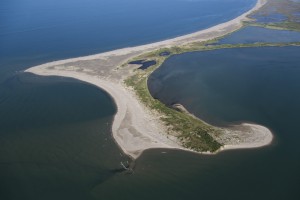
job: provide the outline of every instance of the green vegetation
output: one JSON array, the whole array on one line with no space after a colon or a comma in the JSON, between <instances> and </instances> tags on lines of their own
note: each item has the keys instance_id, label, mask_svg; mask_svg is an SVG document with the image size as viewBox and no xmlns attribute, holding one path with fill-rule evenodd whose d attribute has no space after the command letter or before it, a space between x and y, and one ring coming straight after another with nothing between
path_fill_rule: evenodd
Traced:
<instances>
[{"instance_id":1,"label":"green vegetation","mask_svg":"<svg viewBox=\"0 0 300 200\"><path fill-rule=\"evenodd\" d=\"M286 43L263 43L241 44L218 44L218 40L226 36L204 42L197 42L186 45L176 46L169 48L164 48L141 55L123 64L122 67L128 65L128 62L136 60L154 60L158 63L145 70L134 69L134 75L125 80L126 85L133 88L140 100L147 106L161 115L161 120L168 126L168 134L177 136L185 147L196 151L207 152L205 151L216 152L222 145L215 138L222 133L222 129L210 125L183 111L179 111L168 107L158 100L153 98L148 90L147 83L148 78L152 72L156 69L168 58L173 55L196 51L204 51L221 49L232 48L269 47L296 46L300 46L300 42ZM299 9L300 5L289 1L275 0L268 2L268 6L264 6L259 12L256 12L257 15L266 16L272 15L274 8L282 15L287 16L287 20L283 22L269 23L259 23L252 21L244 22L244 26L258 26L271 29L289 30L300 31L300 25L298 22L298 16L290 14ZM159 56L163 52L170 52L170 55L166 56Z\"/></svg>"},{"instance_id":2,"label":"green vegetation","mask_svg":"<svg viewBox=\"0 0 300 200\"><path fill-rule=\"evenodd\" d=\"M214 127L184 112L178 111L165 105L158 100L152 97L148 89L147 82L149 75L163 63L170 56L187 52L198 51L217 50L215 49L236 48L257 47L284 46L300 46L300 42L292 43L265 43L243 44L232 44L216 45L217 40L210 40L212 41L195 43L178 47L165 48L141 55L132 60L138 60L142 59L149 60L156 60L157 64L145 70L135 70L132 76L125 80L126 85L133 88L139 98L146 106L160 114L162 120L168 128L168 134L174 135L180 139L184 147L201 152L207 152L205 151L213 152L217 151L222 145L214 138L220 134L223 131L219 128ZM159 56L159 54L166 51L171 53L169 56Z\"/></svg>"},{"instance_id":3,"label":"green vegetation","mask_svg":"<svg viewBox=\"0 0 300 200\"><path fill-rule=\"evenodd\" d=\"M299 13L300 7L300 3L289 0L271 0L273 1L268 1L266 5L264 6L258 11L250 15L250 16L254 21L252 22L245 22L244 25L258 26L266 28L284 30L300 31L300 22L299 24L300 17L298 13ZM266 19L268 19L267 22L255 22L256 17L263 17ZM275 16L275 20L273 15L277 15L282 16L283 21L277 20Z\"/></svg>"},{"instance_id":4,"label":"green vegetation","mask_svg":"<svg viewBox=\"0 0 300 200\"><path fill-rule=\"evenodd\" d=\"M285 21L286 22L274 23L264 23L248 22L244 22L244 25L250 26L254 26L266 28L270 29L281 30L300 31L300 23Z\"/></svg>"},{"instance_id":5,"label":"green vegetation","mask_svg":"<svg viewBox=\"0 0 300 200\"><path fill-rule=\"evenodd\" d=\"M207 151L214 152L220 148L221 144L216 141L210 134L217 134L219 130L185 113L177 111L173 109L166 106L158 100L154 99L149 92L147 85L147 78L165 59L161 57L155 57L158 62L156 66L153 66L144 71L140 70L137 70L135 75L132 76L125 81L126 85L133 87L136 93L142 102L150 108L162 114L161 120L169 127L168 134L175 134L181 141L184 146L188 148L192 149L196 151L206 152Z\"/></svg>"}]
</instances>

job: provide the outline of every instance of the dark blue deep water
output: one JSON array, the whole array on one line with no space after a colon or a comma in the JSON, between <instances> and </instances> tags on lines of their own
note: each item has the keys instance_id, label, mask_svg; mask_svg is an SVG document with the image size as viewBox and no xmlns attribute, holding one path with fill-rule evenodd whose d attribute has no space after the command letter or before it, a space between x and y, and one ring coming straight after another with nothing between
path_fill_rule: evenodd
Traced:
<instances>
[{"instance_id":1,"label":"dark blue deep water","mask_svg":"<svg viewBox=\"0 0 300 200\"><path fill-rule=\"evenodd\" d=\"M100 199L216 199L224 198L242 199L277 199L298 197L297 188L299 181L299 151L296 147L295 123L290 123L288 128L284 122L280 129L261 119L258 113L252 119L232 113L233 120L253 120L273 128L278 135L277 145L258 150L245 150L222 153L216 156L201 156L181 151L153 150L145 152L134 164L134 174L129 175L121 172L119 163L131 160L123 155L111 137L111 122L116 109L112 99L103 91L90 85L71 79L55 77L41 77L21 72L28 67L50 61L102 52L123 47L143 44L193 32L232 19L254 6L255 0L137 0L1 0L0 5L0 199L7 200L26 199L30 200L67 199L81 200ZM285 98L292 106L298 97L292 98L290 91L297 88L297 81L291 89L282 93L282 87L274 99ZM291 114L298 111L296 105L291 113L282 108L274 111L282 113L283 118L274 117L272 112L266 114L270 119L289 121ZM227 117L215 112L213 107L207 107L208 113L216 117L204 118L219 121L227 121ZM286 105L277 101L274 106ZM290 77L291 82L295 79L296 73ZM274 76L280 80L285 76Z\"/></svg>"},{"instance_id":2,"label":"dark blue deep water","mask_svg":"<svg viewBox=\"0 0 300 200\"><path fill-rule=\"evenodd\" d=\"M237 123L244 121L261 124L269 128L273 131L275 138L273 145L259 149L236 151L230 151L204 159L204 157L195 158L194 162L204 163L200 168L207 167L205 173L201 170L192 172L196 178L192 179L194 184L204 185L206 191L201 194L208 198L219 199L223 198L228 199L247 199L298 199L300 195L298 188L300 181L300 151L299 147L300 143L299 125L300 101L300 47L261 47L259 48L241 48L189 53L171 57L157 70L150 77L148 83L151 94L166 104L180 103L197 116L212 124L224 126L228 124ZM217 189L218 193L211 194L213 188Z\"/></svg>"},{"instance_id":3,"label":"dark blue deep water","mask_svg":"<svg viewBox=\"0 0 300 200\"><path fill-rule=\"evenodd\" d=\"M65 78L42 78L28 74L17 75L3 83L0 88L0 116L1 120L0 133L0 199L89 199L91 188L100 184L114 175L114 170L119 167L119 162L129 160L124 156L122 156L110 134L112 117L116 110L113 101L107 94L95 87Z\"/></svg>"}]
</instances>

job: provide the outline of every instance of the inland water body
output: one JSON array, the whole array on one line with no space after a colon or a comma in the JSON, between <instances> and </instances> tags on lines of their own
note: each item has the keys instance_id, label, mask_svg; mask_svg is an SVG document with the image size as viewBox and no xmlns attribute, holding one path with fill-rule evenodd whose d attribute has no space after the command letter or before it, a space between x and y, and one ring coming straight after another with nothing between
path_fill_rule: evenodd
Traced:
<instances>
[{"instance_id":1,"label":"inland water body","mask_svg":"<svg viewBox=\"0 0 300 200\"><path fill-rule=\"evenodd\" d=\"M245 199L253 197L265 197L272 193L271 186L277 197L287 197L287 192L295 196L295 184L300 174L283 173L277 168L263 177L273 163L265 161L265 157L277 158L272 146L261 150L245 150L223 153L216 156L202 156L180 151L155 150L147 151L135 162L133 174L123 174L120 163L130 161L128 157L123 155L111 137L111 122L116 109L111 98L103 91L90 85L72 79L53 77L41 77L21 72L28 67L54 60L87 55L124 47L148 43L185 34L227 21L250 9L257 2L253 0L218 0L214 1L202 0L197 1L181 0L130 0L126 1L116 0L91 1L51 0L38 1L32 0L19 0L13 1L5 0L0 2L0 171L0 199L10 200L21 199L39 200L54 199L172 199L200 199L226 197L238 198L242 195ZM290 151L279 151L278 164L286 161L281 159L285 153L289 155ZM300 163L284 168L293 173ZM292 154L286 159L289 163L292 157L297 154ZM254 170L255 176L248 175L250 170ZM262 161L266 163L258 169ZM283 183L279 180L293 181ZM264 187L272 182L268 189Z\"/></svg>"},{"instance_id":2,"label":"inland water body","mask_svg":"<svg viewBox=\"0 0 300 200\"><path fill-rule=\"evenodd\" d=\"M150 76L148 83L149 88L153 96L168 105L179 103L183 105L191 112L205 121L215 125L222 126L244 122L250 122L263 125L271 129L275 137L272 145L260 149L228 151L215 156L202 156L198 158L194 157L192 161L188 161L187 155L181 161L190 166L190 162L198 163L199 170L191 168L187 171L192 174L189 181L191 190L201 192L200 196L211 199L280 199L284 198L297 199L300 195L296 185L300 184L300 151L298 147L300 143L299 125L300 77L299 57L300 47L259 47L257 48L238 48L201 52L187 53L169 58L163 65Z\"/></svg>"},{"instance_id":3,"label":"inland water body","mask_svg":"<svg viewBox=\"0 0 300 200\"><path fill-rule=\"evenodd\" d=\"M261 27L248 26L243 28L238 31L234 32L226 37L221 39L219 42L221 44L237 44L244 43L242 44L249 43L279 43L277 42L286 43L299 42L300 40L300 32L295 31L281 30L274 30Z\"/></svg>"}]
</instances>

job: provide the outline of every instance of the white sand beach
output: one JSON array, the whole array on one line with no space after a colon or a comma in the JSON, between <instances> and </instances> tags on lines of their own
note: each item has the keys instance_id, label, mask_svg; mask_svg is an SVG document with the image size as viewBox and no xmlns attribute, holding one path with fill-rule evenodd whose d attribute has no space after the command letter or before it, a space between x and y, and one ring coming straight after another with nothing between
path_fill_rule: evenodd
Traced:
<instances>
[{"instance_id":1,"label":"white sand beach","mask_svg":"<svg viewBox=\"0 0 300 200\"><path fill-rule=\"evenodd\" d=\"M166 128L159 118L159 114L152 111L140 102L132 90L126 87L122 82L132 74L132 67L124 67L120 68L119 66L128 60L140 54L161 48L168 47L213 39L217 37L223 36L240 28L243 20L247 20L247 15L255 11L265 4L267 0L259 0L254 8L234 19L225 23L194 33L168 40L140 46L126 48L84 57L75 58L52 62L30 68L25 71L44 76L60 76L74 78L94 85L104 90L112 96L117 106L117 112L114 118L112 129L112 133L115 140L122 150L133 158L137 158L144 150L152 148L169 148L184 149L176 137L172 136L166 134ZM273 136L270 130L263 126L251 124L242 124L225 131L226 135L221 138L222 142L226 145L220 150L238 148L252 148L264 146L271 143Z\"/></svg>"}]
</instances>

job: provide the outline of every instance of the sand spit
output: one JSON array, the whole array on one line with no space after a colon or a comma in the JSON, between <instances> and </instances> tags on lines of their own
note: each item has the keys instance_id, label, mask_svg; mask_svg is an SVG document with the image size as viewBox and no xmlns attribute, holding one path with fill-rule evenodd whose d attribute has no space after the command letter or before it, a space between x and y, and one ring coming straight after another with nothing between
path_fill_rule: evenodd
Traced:
<instances>
[{"instance_id":1,"label":"sand spit","mask_svg":"<svg viewBox=\"0 0 300 200\"><path fill-rule=\"evenodd\" d=\"M250 14L256 11L266 4L268 0L258 0L255 6L250 10L234 19L229 21L209 28L204 30L198 31L194 33L189 34L171 39L144 45L133 47L129 47L115 50L93 55L62 60L51 62L37 66L35 67L43 67L59 65L72 62L92 60L99 59L105 59L117 56L125 56L132 55L131 57L147 52L157 49L162 48L182 45L197 42L205 41L209 40L226 35L242 27L242 22L250 20L246 17Z\"/></svg>"},{"instance_id":2,"label":"sand spit","mask_svg":"<svg viewBox=\"0 0 300 200\"><path fill-rule=\"evenodd\" d=\"M181 148L175 137L168 137L164 132L165 128L158 119L158 116L153 113L137 100L137 98L132 91L128 89L127 90L123 84L104 80L96 76L88 75L81 72L43 69L39 68L35 68L34 70L29 69L28 71L43 76L60 76L74 78L94 85L108 92L115 101L117 108L117 112L114 118L113 126L112 127L113 137L124 152L134 158L136 158L141 154L143 150L151 148Z\"/></svg>"},{"instance_id":3,"label":"sand spit","mask_svg":"<svg viewBox=\"0 0 300 200\"><path fill-rule=\"evenodd\" d=\"M240 125L235 125L227 129L222 129L226 132L217 139L218 140L225 145L219 150L239 149L256 148L264 146L271 144L273 137L272 132L267 128L263 126L255 124L243 123Z\"/></svg>"},{"instance_id":4,"label":"sand spit","mask_svg":"<svg viewBox=\"0 0 300 200\"><path fill-rule=\"evenodd\" d=\"M121 49L90 56L75 58L52 62L30 68L25 71L44 76L61 76L73 78L89 83L101 88L110 94L115 101L117 108L117 112L114 118L112 129L113 136L117 143L124 152L134 158L137 158L144 150L152 148L169 148L184 149L180 144L177 138L166 134L166 128L159 119L159 115L150 110L140 102L132 90L124 86L123 81L133 73L133 66L129 65L121 68L120 65L135 56L160 48L168 47L213 39L227 34L240 28L243 20L247 20L247 15L255 11L265 4L267 0L259 0L254 8L234 19L202 31L168 40L140 46ZM271 143L273 137L271 131L262 126L249 124L243 124L229 129L224 129L224 135L217 136L217 140L225 144L223 149L244 148L251 148L263 146Z\"/></svg>"}]
</instances>

